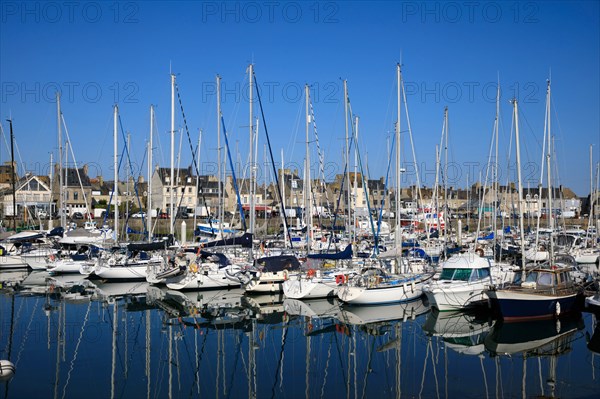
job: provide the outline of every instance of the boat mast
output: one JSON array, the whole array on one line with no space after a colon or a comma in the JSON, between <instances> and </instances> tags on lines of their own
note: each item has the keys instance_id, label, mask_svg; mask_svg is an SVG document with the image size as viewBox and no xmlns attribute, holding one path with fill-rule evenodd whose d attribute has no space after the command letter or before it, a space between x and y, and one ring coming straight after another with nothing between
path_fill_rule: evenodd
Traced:
<instances>
[{"instance_id":1,"label":"boat mast","mask_svg":"<svg viewBox=\"0 0 600 399\"><path fill-rule=\"evenodd\" d=\"M196 165L199 165L200 161L200 152L202 136L202 129L199 129L198 145L196 153ZM197 172L195 189L196 197L197 197L199 192L199 186L200 176ZM194 213L193 226L197 226L197 213L195 209ZM196 202L196 209L199 209L199 201L197 198Z\"/></svg>"},{"instance_id":2,"label":"boat mast","mask_svg":"<svg viewBox=\"0 0 600 399\"><path fill-rule=\"evenodd\" d=\"M62 132L61 116L60 97L60 92L56 92L57 110L57 122L58 132L59 166L58 170L59 172L59 208L61 223L61 227L66 227L66 217L64 199L64 186L63 163L63 155Z\"/></svg>"},{"instance_id":3,"label":"boat mast","mask_svg":"<svg viewBox=\"0 0 600 399\"><path fill-rule=\"evenodd\" d=\"M253 124L253 64L250 64L248 68L249 80L249 145L250 155L249 159L250 165L250 183L249 181L250 199L249 207L250 213L250 233L254 235L255 227L255 214L256 210L255 197L255 182L256 178L255 173L256 173L255 160L255 134ZM249 252L249 256L252 257L252 246Z\"/></svg>"},{"instance_id":4,"label":"boat mast","mask_svg":"<svg viewBox=\"0 0 600 399\"><path fill-rule=\"evenodd\" d=\"M222 151L220 139L221 129L221 88L221 78L218 74L216 77L217 93L217 146L218 188L218 206L217 213L219 233L220 237L223 238L223 219L224 217L223 206L224 192L223 194L224 184L222 165ZM212 215L208 215L209 219Z\"/></svg>"},{"instance_id":5,"label":"boat mast","mask_svg":"<svg viewBox=\"0 0 600 399\"><path fill-rule=\"evenodd\" d=\"M394 235L396 248L400 251L397 266L397 272L401 271L402 238L401 215L400 216L401 209L401 144L400 133L401 111L401 89L402 91L401 68L400 63L397 63L396 69L397 79L397 119L395 129L396 151L396 199L395 210L396 222L395 233Z\"/></svg>"},{"instance_id":6,"label":"boat mast","mask_svg":"<svg viewBox=\"0 0 600 399\"><path fill-rule=\"evenodd\" d=\"M550 82L548 79L547 84L547 96L546 107L547 129L547 136L546 138L548 142L546 155L548 188L548 203L550 215L549 216L550 239L549 246L550 251L549 254L549 259L552 263L554 252L554 242L552 236L554 228L553 198L551 175L551 152L552 148L551 141L551 132L550 103L551 93Z\"/></svg>"},{"instance_id":7,"label":"boat mast","mask_svg":"<svg viewBox=\"0 0 600 399\"><path fill-rule=\"evenodd\" d=\"M306 110L305 118L306 140L306 149L305 172L305 186L304 184L305 202L304 204L306 221L307 231L306 243L307 253L311 250L312 226L312 219L311 192L310 160L309 145L309 130L310 122L309 107L310 93L308 83L305 86L305 112Z\"/></svg>"},{"instance_id":8,"label":"boat mast","mask_svg":"<svg viewBox=\"0 0 600 399\"><path fill-rule=\"evenodd\" d=\"M445 215L441 216L438 210L438 230L441 230L442 226L442 221L444 221L444 246L448 246L448 234L447 230L449 226L446 225L446 221L448 217L448 191L447 187L448 177L448 139L449 131L448 112L448 108L446 105L444 112L444 122L445 126L444 130L445 134L444 139L444 159L445 157L443 174L444 182L444 214Z\"/></svg>"},{"instance_id":9,"label":"boat mast","mask_svg":"<svg viewBox=\"0 0 600 399\"><path fill-rule=\"evenodd\" d=\"M148 146L148 172L147 213L146 218L148 237L148 241L151 241L152 219L152 185L153 163L153 159L152 155L153 149L153 141L154 119L154 108L152 104L150 107L150 134Z\"/></svg>"},{"instance_id":10,"label":"boat mast","mask_svg":"<svg viewBox=\"0 0 600 399\"><path fill-rule=\"evenodd\" d=\"M288 227L286 222L287 218L285 214L285 208L286 210L285 201L285 171L284 156L283 149L281 149L281 166L282 164L281 173L282 178L281 181L281 187L282 191L281 200L282 201L281 208L282 209L281 216L283 221L284 231L283 233L284 237L284 245L287 249L288 235L289 235L288 231Z\"/></svg>"},{"instance_id":11,"label":"boat mast","mask_svg":"<svg viewBox=\"0 0 600 399\"><path fill-rule=\"evenodd\" d=\"M119 227L119 218L118 197L119 199L118 190L118 132L118 105L115 104L114 108L113 129L113 145L114 157L113 162L114 176L113 195L115 199L114 206L115 210L114 215L114 228L115 236L118 241Z\"/></svg>"},{"instance_id":12,"label":"boat mast","mask_svg":"<svg viewBox=\"0 0 600 399\"><path fill-rule=\"evenodd\" d=\"M133 175L130 167L127 167L126 180L126 195L125 199L126 203L125 210L125 215L126 225L128 224L128 220L130 211L129 207L130 191L131 193L130 184L130 180ZM126 147L126 154L129 154L130 148L130 133L127 133L126 140L127 138ZM125 233L126 241L129 242L129 235L128 230L126 227L124 233Z\"/></svg>"},{"instance_id":13,"label":"boat mast","mask_svg":"<svg viewBox=\"0 0 600 399\"><path fill-rule=\"evenodd\" d=\"M358 130L358 118L357 116L353 122L351 119L351 123L354 123L355 128L354 129L355 134L354 141L355 139L354 151L354 170L353 183L352 200L353 198L352 209L354 210L353 215L353 229L352 227L353 235L353 242L357 241L358 214L356 211L358 204L357 194L358 190L357 182L358 166Z\"/></svg>"},{"instance_id":14,"label":"boat mast","mask_svg":"<svg viewBox=\"0 0 600 399\"><path fill-rule=\"evenodd\" d=\"M348 107L347 80L343 80L344 94L344 108L345 130L345 160L347 169L349 170L349 146L348 111ZM350 197L350 182L349 173L346 173L345 179L346 179L347 194L346 199L346 209L347 213L346 224L346 233L350 235L350 204L351 206Z\"/></svg>"},{"instance_id":15,"label":"boat mast","mask_svg":"<svg viewBox=\"0 0 600 399\"><path fill-rule=\"evenodd\" d=\"M50 152L50 168L49 173L51 195L50 198L52 198L54 194L54 176L53 163L54 161L52 152ZM49 216L48 221L48 230L52 230L53 228L53 220L51 216ZM51 205L50 208L46 210L48 211L48 215L52 215L52 210Z\"/></svg>"},{"instance_id":16,"label":"boat mast","mask_svg":"<svg viewBox=\"0 0 600 399\"><path fill-rule=\"evenodd\" d=\"M14 137L13 130L12 119L8 119L10 131L11 147L11 171L12 193L13 217L13 229L16 233L16 220L17 216L16 199L16 181L15 172L14 149Z\"/></svg>"},{"instance_id":17,"label":"boat mast","mask_svg":"<svg viewBox=\"0 0 600 399\"><path fill-rule=\"evenodd\" d=\"M498 227L497 222L498 213L499 191L499 180L498 176L499 160L498 156L499 132L499 114L500 110L499 106L500 98L500 85L498 81L497 88L496 105L495 128L495 166L493 178L494 194L494 217L493 221L494 231L494 237L493 241L495 250L497 243L497 231Z\"/></svg>"},{"instance_id":18,"label":"boat mast","mask_svg":"<svg viewBox=\"0 0 600 399\"><path fill-rule=\"evenodd\" d=\"M170 201L169 207L170 215L170 220L169 233L172 237L174 233L174 188L174 181L175 177L174 168L175 135L175 75L171 72L171 118L170 133L171 137L170 160L170 187L169 191L170 195L169 201Z\"/></svg>"},{"instance_id":19,"label":"boat mast","mask_svg":"<svg viewBox=\"0 0 600 399\"><path fill-rule=\"evenodd\" d=\"M520 238L521 264L523 276L522 277L522 281L524 281L526 276L525 266L524 229L524 225L522 207L522 185L521 170L520 147L519 129L518 110L518 101L513 98L513 107L515 126L516 155L517 169L518 202L519 224Z\"/></svg>"},{"instance_id":20,"label":"boat mast","mask_svg":"<svg viewBox=\"0 0 600 399\"><path fill-rule=\"evenodd\" d=\"M586 237L589 237L590 227L591 223L595 220L593 216L594 211L593 200L593 148L593 144L590 144L589 149L590 172L590 208L588 226L586 230Z\"/></svg>"}]
</instances>

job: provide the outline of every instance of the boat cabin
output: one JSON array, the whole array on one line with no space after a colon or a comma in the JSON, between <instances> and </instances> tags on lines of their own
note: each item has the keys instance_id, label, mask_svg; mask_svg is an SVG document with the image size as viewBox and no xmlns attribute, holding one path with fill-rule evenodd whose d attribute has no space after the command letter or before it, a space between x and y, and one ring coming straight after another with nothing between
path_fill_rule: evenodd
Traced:
<instances>
[{"instance_id":1,"label":"boat cabin","mask_svg":"<svg viewBox=\"0 0 600 399\"><path fill-rule=\"evenodd\" d=\"M460 254L450 258L446 261L442 263L442 270L438 280L441 281L452 281L473 282L491 278L490 265L489 261L486 259L473 254Z\"/></svg>"},{"instance_id":2,"label":"boat cabin","mask_svg":"<svg viewBox=\"0 0 600 399\"><path fill-rule=\"evenodd\" d=\"M528 273L525 281L521 283L521 287L526 288L540 289L557 288L564 288L572 284L570 273L568 268L562 268L560 269L536 269Z\"/></svg>"}]
</instances>

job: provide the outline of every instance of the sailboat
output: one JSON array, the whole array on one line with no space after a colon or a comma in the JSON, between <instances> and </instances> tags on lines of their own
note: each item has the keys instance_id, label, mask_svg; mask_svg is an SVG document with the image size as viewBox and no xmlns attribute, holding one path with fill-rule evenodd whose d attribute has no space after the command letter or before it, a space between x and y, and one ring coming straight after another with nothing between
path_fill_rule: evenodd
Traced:
<instances>
[{"instance_id":1,"label":"sailboat","mask_svg":"<svg viewBox=\"0 0 600 399\"><path fill-rule=\"evenodd\" d=\"M310 299L330 297L336 297L339 285L348 280L349 270L346 268L334 268L328 269L320 267L310 267L303 272L295 274L284 281L282 286L284 294L287 298L296 299ZM306 151L304 197L304 201L306 233L306 243L307 265L309 262L320 263L316 259L326 260L335 260L349 259L353 256L352 244L348 244L345 250L341 252L332 254L313 254L309 253L313 246L312 241L314 237L312 210L313 208L311 199L312 195L310 171L309 142L309 129L311 118L309 113L310 105L310 95L309 86L305 84L305 103ZM355 274L351 270L349 274Z\"/></svg>"},{"instance_id":2,"label":"sailboat","mask_svg":"<svg viewBox=\"0 0 600 399\"><path fill-rule=\"evenodd\" d=\"M384 267L380 267L376 260L370 264L363 267L359 274L348 280L343 286L338 289L338 298L347 304L370 305L411 301L420 297L423 293L422 288L433 276L433 272L414 273L404 261L399 252L396 261L396 270L398 274L388 273ZM397 74L398 120L396 124L396 165L397 193L400 194L400 101L402 89L402 83L399 63L396 69ZM396 201L396 214L395 243L396 249L402 248L402 227L400 221L400 196L398 195ZM345 102L350 105L346 88L345 91ZM355 134L355 142L359 136Z\"/></svg>"}]
</instances>

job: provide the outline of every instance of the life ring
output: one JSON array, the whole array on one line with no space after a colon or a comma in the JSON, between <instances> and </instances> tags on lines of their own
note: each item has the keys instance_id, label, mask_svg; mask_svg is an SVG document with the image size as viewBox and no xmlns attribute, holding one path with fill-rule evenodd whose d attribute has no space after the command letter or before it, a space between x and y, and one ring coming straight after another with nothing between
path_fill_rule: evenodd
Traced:
<instances>
[{"instance_id":1,"label":"life ring","mask_svg":"<svg viewBox=\"0 0 600 399\"><path fill-rule=\"evenodd\" d=\"M339 285L343 284L346 280L343 274L340 274L336 276L336 284Z\"/></svg>"},{"instance_id":2,"label":"life ring","mask_svg":"<svg viewBox=\"0 0 600 399\"><path fill-rule=\"evenodd\" d=\"M477 248L475 251L478 256L482 257L484 256L484 252L482 248Z\"/></svg>"},{"instance_id":3,"label":"life ring","mask_svg":"<svg viewBox=\"0 0 600 399\"><path fill-rule=\"evenodd\" d=\"M197 263L194 262L190 264L189 268L190 272L195 273L199 272L198 271L198 267Z\"/></svg>"},{"instance_id":4,"label":"life ring","mask_svg":"<svg viewBox=\"0 0 600 399\"><path fill-rule=\"evenodd\" d=\"M309 278L309 279L314 277L316 273L315 269L312 269L312 268L308 270L307 274L307 278Z\"/></svg>"}]
</instances>

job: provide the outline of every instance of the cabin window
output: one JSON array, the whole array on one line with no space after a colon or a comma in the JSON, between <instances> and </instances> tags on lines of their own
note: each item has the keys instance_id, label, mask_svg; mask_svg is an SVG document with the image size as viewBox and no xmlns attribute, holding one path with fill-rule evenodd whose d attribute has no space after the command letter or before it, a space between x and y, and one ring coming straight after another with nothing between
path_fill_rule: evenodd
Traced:
<instances>
[{"instance_id":1,"label":"cabin window","mask_svg":"<svg viewBox=\"0 0 600 399\"><path fill-rule=\"evenodd\" d=\"M450 280L465 281L469 281L470 277L471 277L472 269L469 268L465 269L443 269L440 276L440 280Z\"/></svg>"},{"instance_id":2,"label":"cabin window","mask_svg":"<svg viewBox=\"0 0 600 399\"><path fill-rule=\"evenodd\" d=\"M538 284L541 285L547 286L551 286L553 281L553 278L551 273L541 273L538 279Z\"/></svg>"},{"instance_id":3,"label":"cabin window","mask_svg":"<svg viewBox=\"0 0 600 399\"><path fill-rule=\"evenodd\" d=\"M478 269L477 272L477 277L478 279L482 279L489 278L490 274L490 269L488 268L484 268L482 269Z\"/></svg>"},{"instance_id":4,"label":"cabin window","mask_svg":"<svg viewBox=\"0 0 600 399\"><path fill-rule=\"evenodd\" d=\"M524 281L529 282L535 282L537 281L538 273L536 272L531 272L533 273L528 274L526 280Z\"/></svg>"},{"instance_id":5,"label":"cabin window","mask_svg":"<svg viewBox=\"0 0 600 399\"><path fill-rule=\"evenodd\" d=\"M440 280L451 280L454 273L455 269L442 269L441 275L440 276Z\"/></svg>"}]
</instances>

